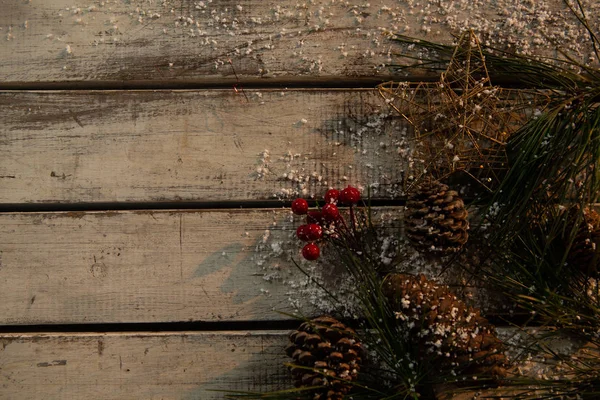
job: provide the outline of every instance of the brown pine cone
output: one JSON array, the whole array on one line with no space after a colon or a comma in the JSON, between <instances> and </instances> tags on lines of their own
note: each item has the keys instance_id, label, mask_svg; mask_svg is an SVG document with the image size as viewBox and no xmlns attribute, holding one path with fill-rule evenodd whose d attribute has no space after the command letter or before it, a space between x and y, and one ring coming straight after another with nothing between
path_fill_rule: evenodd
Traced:
<instances>
[{"instance_id":1,"label":"brown pine cone","mask_svg":"<svg viewBox=\"0 0 600 400\"><path fill-rule=\"evenodd\" d=\"M575 267L582 272L591 277L597 277L600 265L600 215L595 211L589 208L584 210L584 214L571 247L567 256L567 262ZM569 213L569 218L576 220L577 216L575 210ZM573 231L568 228L567 232Z\"/></svg>"},{"instance_id":2,"label":"brown pine cone","mask_svg":"<svg viewBox=\"0 0 600 400\"><path fill-rule=\"evenodd\" d=\"M291 344L286 348L286 354L292 358L295 365L290 368L296 387L320 386L314 390L314 400L341 400L352 388L351 382L356 380L361 366L364 352L362 346L356 339L356 333L334 318L329 316L322 316L309 321L305 322L296 330L290 333Z\"/></svg>"},{"instance_id":3,"label":"brown pine cone","mask_svg":"<svg viewBox=\"0 0 600 400\"><path fill-rule=\"evenodd\" d=\"M449 190L448 186L436 181L421 185L408 199L405 212L406 232L408 238L417 250L436 253L444 255L459 251L467 241L469 224L467 220L468 213L461 198L455 190Z\"/></svg>"},{"instance_id":4,"label":"brown pine cone","mask_svg":"<svg viewBox=\"0 0 600 400\"><path fill-rule=\"evenodd\" d=\"M384 281L383 291L391 304L398 320L408 331L408 336L417 347L421 359L436 360L431 363L441 373L450 373L480 375L496 378L507 376L506 358L503 352L503 344L495 335L494 327L481 315L479 310L468 306L454 295L448 287L428 280L424 275L414 276L402 274L392 274Z\"/></svg>"}]
</instances>

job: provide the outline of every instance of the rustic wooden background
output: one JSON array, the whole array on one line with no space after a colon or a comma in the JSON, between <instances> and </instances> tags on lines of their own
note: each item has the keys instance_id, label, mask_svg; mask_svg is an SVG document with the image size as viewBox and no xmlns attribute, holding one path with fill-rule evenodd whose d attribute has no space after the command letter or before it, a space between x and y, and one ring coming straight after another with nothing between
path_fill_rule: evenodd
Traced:
<instances>
[{"instance_id":1,"label":"rustic wooden background","mask_svg":"<svg viewBox=\"0 0 600 400\"><path fill-rule=\"evenodd\" d=\"M293 298L302 296L289 282L300 282L289 254L299 260L293 220L286 206L296 196L322 195L328 187L352 184L372 188L374 198L391 207L403 194L401 182L410 171L405 158L405 124L386 105L373 88L379 82L419 77L399 73L389 65L403 62L397 47L384 33L399 32L448 43L465 28L474 27L488 43L513 46L526 53L546 53L550 47L536 32L545 30L546 37L560 38L583 57L582 31L566 28L569 19L561 0L530 2L505 0L496 2L291 0L271 2L259 0L0 0L0 259L0 399L221 399L225 395L211 390L270 390L290 385L283 363L286 332L294 323L276 311L315 313L314 304Z\"/></svg>"}]
</instances>

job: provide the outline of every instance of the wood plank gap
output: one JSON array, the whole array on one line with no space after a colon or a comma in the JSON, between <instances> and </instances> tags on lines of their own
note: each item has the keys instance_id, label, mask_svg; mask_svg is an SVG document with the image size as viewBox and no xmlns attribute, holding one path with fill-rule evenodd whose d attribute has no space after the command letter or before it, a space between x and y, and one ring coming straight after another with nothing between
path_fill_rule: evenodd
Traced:
<instances>
[{"instance_id":1,"label":"wood plank gap","mask_svg":"<svg viewBox=\"0 0 600 400\"><path fill-rule=\"evenodd\" d=\"M289 78L271 78L267 79L261 78L236 79L232 78L192 80L164 80L158 81L144 80L98 81L28 82L0 82L0 90L134 90L153 90L208 89L231 89L234 85L238 88L257 89L266 89L273 88L277 89L292 88L372 88L383 82L394 80L410 80L410 77L397 77L392 76L344 78L336 76L323 76L325 77ZM427 80L436 81L437 77L426 78ZM423 81L420 76L418 81Z\"/></svg>"},{"instance_id":2,"label":"wood plank gap","mask_svg":"<svg viewBox=\"0 0 600 400\"><path fill-rule=\"evenodd\" d=\"M201 321L183 322L147 323L117 323L77 324L56 324L34 325L0 325L0 334L9 333L95 333L118 332L207 332L228 331L232 332L239 331L264 331L291 330L297 328L300 323L298 320L292 319L288 320L258 321L229 321L205 322Z\"/></svg>"},{"instance_id":3,"label":"wood plank gap","mask_svg":"<svg viewBox=\"0 0 600 400\"><path fill-rule=\"evenodd\" d=\"M372 77L354 77L350 78L335 76L284 78L246 78L238 79L230 78L187 80L134 80L74 81L38 82L28 81L0 82L0 90L7 91L42 91L65 90L75 91L96 90L188 90L231 89L279 89L371 89L384 82L394 81L403 82L436 82L440 79L438 74L412 74L402 71L397 75L391 75ZM491 76L492 83L509 88L532 88L527 83L514 77L502 76Z\"/></svg>"},{"instance_id":4,"label":"wood plank gap","mask_svg":"<svg viewBox=\"0 0 600 400\"><path fill-rule=\"evenodd\" d=\"M226 321L208 322L200 321L178 322L146 323L105 323L83 324L54 324L32 325L0 325L0 334L7 333L84 333L117 332L180 332L184 331L193 332L238 331L262 331L291 330L298 328L301 321L296 319L286 319L284 320L256 321ZM526 325L530 327L541 327L540 323L530 319L530 314L501 315L487 315L486 318L497 327L510 327ZM361 320L344 320L341 322L358 329L362 324Z\"/></svg>"},{"instance_id":5,"label":"wood plank gap","mask_svg":"<svg viewBox=\"0 0 600 400\"><path fill-rule=\"evenodd\" d=\"M146 210L191 210L214 209L255 209L278 208L289 208L291 205L291 200L258 200L254 201L250 200L240 201L204 201L160 202L93 202L71 203L10 203L0 204L0 212L69 212ZM375 207L394 206L402 206L406 204L406 199L399 199L395 200L385 199L371 199L371 206ZM313 200L308 201L310 207L316 207L317 201ZM320 200L319 204L324 203Z\"/></svg>"}]
</instances>

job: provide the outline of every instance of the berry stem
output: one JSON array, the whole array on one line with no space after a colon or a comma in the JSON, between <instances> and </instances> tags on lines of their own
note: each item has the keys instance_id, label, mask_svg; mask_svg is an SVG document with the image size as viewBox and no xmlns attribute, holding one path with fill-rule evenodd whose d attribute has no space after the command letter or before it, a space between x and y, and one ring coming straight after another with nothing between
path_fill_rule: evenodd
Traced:
<instances>
[{"instance_id":1,"label":"berry stem","mask_svg":"<svg viewBox=\"0 0 600 400\"><path fill-rule=\"evenodd\" d=\"M356 221L355 219L354 208L352 204L350 206L349 212L350 210L350 217L352 225L352 231L355 237L356 235Z\"/></svg>"},{"instance_id":2,"label":"berry stem","mask_svg":"<svg viewBox=\"0 0 600 400\"><path fill-rule=\"evenodd\" d=\"M356 216L353 210L350 206L351 218L351 226L349 227L347 223L345 218L339 218L335 225L337 226L336 230L339 236L333 240L338 242L341 247L348 247L354 251L358 251L362 247L360 241L358 237L356 226Z\"/></svg>"},{"instance_id":3,"label":"berry stem","mask_svg":"<svg viewBox=\"0 0 600 400\"><path fill-rule=\"evenodd\" d=\"M346 223L346 222L345 218L340 218L336 221L336 225L338 225L337 222L340 221L341 221L341 226L339 227L344 229L339 229L338 232L341 235L339 236L343 236L347 238L349 236L348 234L350 231Z\"/></svg>"}]
</instances>

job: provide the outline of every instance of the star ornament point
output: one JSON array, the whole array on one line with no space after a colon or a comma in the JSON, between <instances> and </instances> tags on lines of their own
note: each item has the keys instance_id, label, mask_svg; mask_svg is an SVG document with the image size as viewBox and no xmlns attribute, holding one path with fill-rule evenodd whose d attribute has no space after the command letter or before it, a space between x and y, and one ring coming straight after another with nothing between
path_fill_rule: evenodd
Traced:
<instances>
[{"instance_id":1,"label":"star ornament point","mask_svg":"<svg viewBox=\"0 0 600 400\"><path fill-rule=\"evenodd\" d=\"M435 179L443 179L460 170L490 191L508 168L506 144L511 135L528 120L528 112L539 100L540 94L535 91L501 88L492 84L485 62L485 58L479 42L473 31L467 31L460 37L448 66L437 82L389 82L379 85L379 92L386 102L404 118L412 128L420 156L426 161L423 169Z\"/></svg>"}]
</instances>

